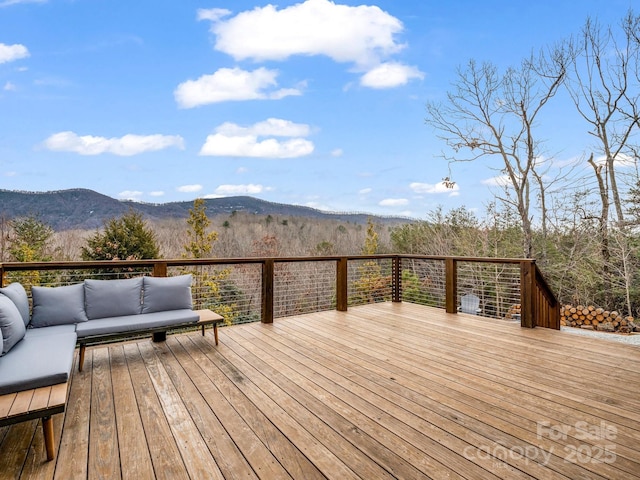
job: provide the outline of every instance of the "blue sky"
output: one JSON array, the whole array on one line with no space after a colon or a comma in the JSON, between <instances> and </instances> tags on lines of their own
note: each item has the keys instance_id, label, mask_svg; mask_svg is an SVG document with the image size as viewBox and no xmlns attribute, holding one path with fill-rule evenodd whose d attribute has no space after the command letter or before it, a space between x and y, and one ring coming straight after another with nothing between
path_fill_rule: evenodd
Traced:
<instances>
[{"instance_id":1,"label":"blue sky","mask_svg":"<svg viewBox=\"0 0 640 480\"><path fill-rule=\"evenodd\" d=\"M491 160L453 165L456 190L443 189L440 181L450 173L447 163L438 156L444 147L424 121L426 101L445 97L458 67L471 59L490 61L503 68L517 64L533 51L577 33L589 14L610 25L618 22L630 7L640 7L639 0L537 0L474 0L282 1L271 4L257 0L178 1L66 0L0 0L0 189L35 191L88 188L113 197L156 203L191 200L200 197L249 195L271 201L304 205L329 210L423 217L436 206L480 208L492 196L491 181L498 174ZM572 119L559 101L545 117L553 143L549 147L559 164L579 157L585 152L585 126Z\"/></svg>"}]
</instances>

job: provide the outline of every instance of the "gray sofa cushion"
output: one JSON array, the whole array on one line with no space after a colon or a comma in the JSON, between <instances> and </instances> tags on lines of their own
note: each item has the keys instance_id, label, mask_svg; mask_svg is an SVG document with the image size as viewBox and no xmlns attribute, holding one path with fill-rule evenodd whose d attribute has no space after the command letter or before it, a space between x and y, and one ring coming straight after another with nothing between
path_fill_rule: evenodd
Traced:
<instances>
[{"instance_id":1,"label":"gray sofa cushion","mask_svg":"<svg viewBox=\"0 0 640 480\"><path fill-rule=\"evenodd\" d=\"M56 287L40 287L36 286L32 287L33 312L31 322L31 327L37 328L55 325L59 325L83 322L87 321L87 317L84 309L84 288L82 284Z\"/></svg>"},{"instance_id":2,"label":"gray sofa cushion","mask_svg":"<svg viewBox=\"0 0 640 480\"><path fill-rule=\"evenodd\" d=\"M22 318L15 304L6 296L0 295L0 329L2 332L2 349L0 355L4 355L12 349L24 337L26 329Z\"/></svg>"},{"instance_id":3,"label":"gray sofa cushion","mask_svg":"<svg viewBox=\"0 0 640 480\"><path fill-rule=\"evenodd\" d=\"M49 326L45 328L27 328L25 338L29 338L37 336L49 336L61 333L75 333L76 328L75 324L66 324L62 325Z\"/></svg>"},{"instance_id":4,"label":"gray sofa cushion","mask_svg":"<svg viewBox=\"0 0 640 480\"><path fill-rule=\"evenodd\" d=\"M14 282L5 287L0 288L0 293L1 293L11 299L16 306L21 315L26 327L29 324L30 318L30 312L28 296L24 288L20 283Z\"/></svg>"},{"instance_id":5,"label":"gray sofa cushion","mask_svg":"<svg viewBox=\"0 0 640 480\"><path fill-rule=\"evenodd\" d=\"M107 318L91 320L89 322L81 323L76 326L76 332L79 339L96 335L102 335L115 334L148 329L165 327L169 328L172 326L181 324L194 323L198 321L200 315L189 309L177 310L151 313Z\"/></svg>"},{"instance_id":6,"label":"gray sofa cushion","mask_svg":"<svg viewBox=\"0 0 640 480\"><path fill-rule=\"evenodd\" d=\"M144 277L143 284L143 300L142 313L151 313L171 310L188 309L192 309L192 297L191 292L192 274L170 277Z\"/></svg>"},{"instance_id":7,"label":"gray sofa cushion","mask_svg":"<svg viewBox=\"0 0 640 480\"><path fill-rule=\"evenodd\" d=\"M85 295L85 305L87 317L92 320L108 317L113 317L133 315L141 313L141 300L142 286L143 282L142 277L138 277L130 279L101 280L88 279L84 281Z\"/></svg>"},{"instance_id":8,"label":"gray sofa cushion","mask_svg":"<svg viewBox=\"0 0 640 480\"><path fill-rule=\"evenodd\" d=\"M50 335L28 335L11 350L10 354L0 358L0 395L66 382L69 378L73 362L77 334L68 332Z\"/></svg>"}]
</instances>

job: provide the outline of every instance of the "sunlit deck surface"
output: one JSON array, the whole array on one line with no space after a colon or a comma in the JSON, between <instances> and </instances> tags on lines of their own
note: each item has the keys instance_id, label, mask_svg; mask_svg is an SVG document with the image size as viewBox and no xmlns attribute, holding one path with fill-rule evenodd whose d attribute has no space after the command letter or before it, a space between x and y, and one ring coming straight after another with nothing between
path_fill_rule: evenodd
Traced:
<instances>
[{"instance_id":1,"label":"sunlit deck surface","mask_svg":"<svg viewBox=\"0 0 640 480\"><path fill-rule=\"evenodd\" d=\"M309 479L461 478L616 479L640 478L640 348L541 328L530 330L510 322L465 315L448 315L441 310L409 304L386 303L279 319L272 326L258 323L221 328L219 346L215 348L210 330L204 338L199 332L171 335L164 344L144 340L88 348L84 372L74 374L67 411L55 417L57 458L46 463L40 423L36 420L0 429L0 477L5 478L74 478Z\"/></svg>"}]
</instances>

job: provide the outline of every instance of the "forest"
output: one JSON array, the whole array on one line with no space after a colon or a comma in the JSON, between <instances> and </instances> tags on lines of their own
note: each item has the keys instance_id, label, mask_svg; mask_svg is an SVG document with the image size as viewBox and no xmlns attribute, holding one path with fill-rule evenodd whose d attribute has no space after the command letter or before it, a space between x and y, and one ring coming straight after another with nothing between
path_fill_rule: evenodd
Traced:
<instances>
[{"instance_id":1,"label":"forest","mask_svg":"<svg viewBox=\"0 0 640 480\"><path fill-rule=\"evenodd\" d=\"M428 214L428 218L391 226L374 223L373 216L367 225L320 219L290 218L239 213L208 218L204 205L196 200L189 218L151 222L133 210L123 216L111 219L101 229L56 231L34 217L26 217L10 220L0 218L0 257L1 261L48 261L165 258L205 258L284 257L385 253L504 258L522 258L523 233L517 217L490 204L481 217L467 208L459 208L448 211L438 208ZM571 229L562 232L554 230L545 237L536 230L533 237L535 249L546 253L537 262L560 302L576 305L593 305L637 317L640 304L639 274L640 250L639 243L613 243L611 250L617 258L626 259L616 270L612 290L605 292L600 267L598 238L591 233L592 226L587 222L576 222ZM629 252L622 251L623 245L635 245ZM614 231L612 239L621 234Z\"/></svg>"}]
</instances>

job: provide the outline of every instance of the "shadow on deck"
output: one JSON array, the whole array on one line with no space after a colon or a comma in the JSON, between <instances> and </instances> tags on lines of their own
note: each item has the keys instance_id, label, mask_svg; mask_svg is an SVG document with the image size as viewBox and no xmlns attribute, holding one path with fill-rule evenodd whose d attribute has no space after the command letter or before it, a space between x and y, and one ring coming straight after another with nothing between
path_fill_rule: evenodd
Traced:
<instances>
[{"instance_id":1,"label":"shadow on deck","mask_svg":"<svg viewBox=\"0 0 640 480\"><path fill-rule=\"evenodd\" d=\"M198 332L170 336L165 344L140 341L88 348L84 373L74 373L67 412L54 417L58 445L56 461L45 462L43 439L37 420L0 429L0 478L168 478L359 479L412 478L512 478L623 479L640 478L639 348L542 328L524 329L517 324L466 315L450 315L441 310L405 303L385 303L352 308L347 312L330 311L280 319L271 324L254 323L220 329L220 346L214 347L212 333L203 338Z\"/></svg>"}]
</instances>

